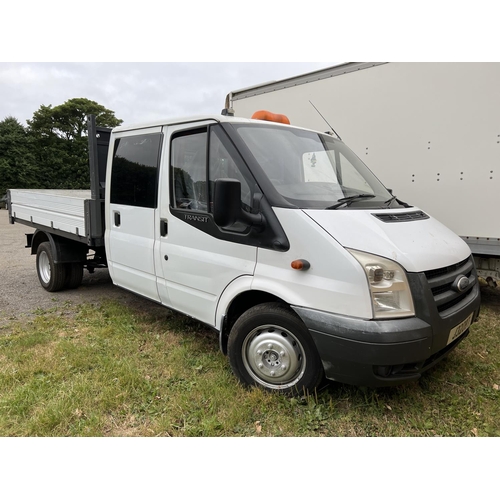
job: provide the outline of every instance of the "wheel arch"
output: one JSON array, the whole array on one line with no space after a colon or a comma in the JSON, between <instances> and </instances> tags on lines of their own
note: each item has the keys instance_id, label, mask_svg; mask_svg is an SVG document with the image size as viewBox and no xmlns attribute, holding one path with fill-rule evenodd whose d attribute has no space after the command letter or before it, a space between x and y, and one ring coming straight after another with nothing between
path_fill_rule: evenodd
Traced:
<instances>
[{"instance_id":1,"label":"wheel arch","mask_svg":"<svg viewBox=\"0 0 500 500\"><path fill-rule=\"evenodd\" d=\"M232 327L238 318L245 312L251 308L259 304L273 302L282 304L294 312L289 306L289 304L279 297L268 292L257 290L246 290L235 296L229 305L225 313L222 317L219 332L219 343L221 351L225 354L227 354L227 347L229 335Z\"/></svg>"},{"instance_id":2,"label":"wheel arch","mask_svg":"<svg viewBox=\"0 0 500 500\"><path fill-rule=\"evenodd\" d=\"M56 248L53 237L50 233L37 229L33 235L31 242L31 254L36 255L39 245L44 242L50 242L51 250L54 256L56 253Z\"/></svg>"},{"instance_id":3,"label":"wheel arch","mask_svg":"<svg viewBox=\"0 0 500 500\"><path fill-rule=\"evenodd\" d=\"M37 229L35 232L31 241L31 254L36 255L39 245L44 242L49 242L54 260L55 263L74 263L85 262L88 249L87 245L70 240L50 233L42 230Z\"/></svg>"}]
</instances>

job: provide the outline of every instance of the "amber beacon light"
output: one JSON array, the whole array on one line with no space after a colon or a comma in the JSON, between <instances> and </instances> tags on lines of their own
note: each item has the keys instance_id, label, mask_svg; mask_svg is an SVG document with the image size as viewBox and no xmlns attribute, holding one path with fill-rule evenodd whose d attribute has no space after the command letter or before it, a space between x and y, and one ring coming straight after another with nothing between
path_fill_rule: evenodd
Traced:
<instances>
[{"instance_id":1,"label":"amber beacon light","mask_svg":"<svg viewBox=\"0 0 500 500\"><path fill-rule=\"evenodd\" d=\"M253 113L251 118L254 119L269 121L286 124L290 125L290 121L286 115L273 113L269 111L265 110L260 110Z\"/></svg>"}]
</instances>

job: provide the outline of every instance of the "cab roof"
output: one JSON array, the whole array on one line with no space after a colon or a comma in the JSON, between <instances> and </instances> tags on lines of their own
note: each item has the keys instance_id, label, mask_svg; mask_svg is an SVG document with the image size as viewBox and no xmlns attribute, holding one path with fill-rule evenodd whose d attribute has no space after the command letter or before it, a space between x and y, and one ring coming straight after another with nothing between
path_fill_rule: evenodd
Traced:
<instances>
[{"instance_id":1,"label":"cab roof","mask_svg":"<svg viewBox=\"0 0 500 500\"><path fill-rule=\"evenodd\" d=\"M200 116L195 116L175 118L159 120L143 123L115 127L112 132L119 132L149 128L163 126L183 124L187 123L208 121L240 123L254 122L258 121L244 118L221 115L198 115Z\"/></svg>"},{"instance_id":2,"label":"cab roof","mask_svg":"<svg viewBox=\"0 0 500 500\"><path fill-rule=\"evenodd\" d=\"M207 122L212 121L216 123L271 123L274 125L286 127L299 128L303 130L310 130L314 132L322 134L323 132L302 127L294 126L293 123L289 125L283 123L238 117L223 115L201 115L197 116L174 118L161 120L157 120L149 122L121 126L113 128L113 133L117 133L144 129L149 128L185 124L200 122Z\"/></svg>"}]
</instances>

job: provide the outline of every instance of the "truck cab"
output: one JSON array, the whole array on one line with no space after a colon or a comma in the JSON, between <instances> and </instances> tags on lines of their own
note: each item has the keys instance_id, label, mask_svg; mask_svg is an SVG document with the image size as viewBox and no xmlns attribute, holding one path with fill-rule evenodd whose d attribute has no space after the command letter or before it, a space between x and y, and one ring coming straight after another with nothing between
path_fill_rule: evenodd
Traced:
<instances>
[{"instance_id":1,"label":"truck cab","mask_svg":"<svg viewBox=\"0 0 500 500\"><path fill-rule=\"evenodd\" d=\"M360 385L385 386L415 379L462 341L479 312L480 293L470 249L458 236L425 213L393 196L342 141L323 133L274 122L221 116L208 116L133 127L120 127L112 131L108 157L105 206L105 247L110 274L114 283L208 324L219 332L221 349L228 354L232 369L242 382L284 392L312 390L323 378Z\"/></svg>"}]
</instances>

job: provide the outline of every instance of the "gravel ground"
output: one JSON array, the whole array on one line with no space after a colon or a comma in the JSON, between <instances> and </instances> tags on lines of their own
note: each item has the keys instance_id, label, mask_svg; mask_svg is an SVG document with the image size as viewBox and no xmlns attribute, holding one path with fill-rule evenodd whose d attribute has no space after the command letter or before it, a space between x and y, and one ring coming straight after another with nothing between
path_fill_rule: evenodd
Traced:
<instances>
[{"instance_id":1,"label":"gravel ground","mask_svg":"<svg viewBox=\"0 0 500 500\"><path fill-rule=\"evenodd\" d=\"M132 306L143 308L147 307L167 310L159 305L128 292L113 285L107 269L97 269L93 275L85 270L82 285L75 290L66 290L55 293L46 292L39 283L35 266L35 256L31 254L31 249L25 248L26 242L25 233L33 233L34 229L19 223L12 225L8 223L8 211L0 208L0 328L13 320L32 317L40 309L45 310L69 304L90 303L97 303L103 298L115 298Z\"/></svg>"}]
</instances>

